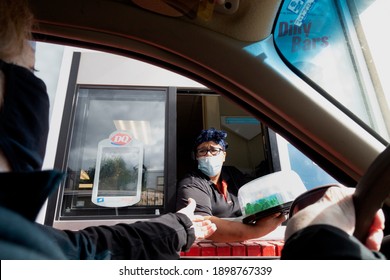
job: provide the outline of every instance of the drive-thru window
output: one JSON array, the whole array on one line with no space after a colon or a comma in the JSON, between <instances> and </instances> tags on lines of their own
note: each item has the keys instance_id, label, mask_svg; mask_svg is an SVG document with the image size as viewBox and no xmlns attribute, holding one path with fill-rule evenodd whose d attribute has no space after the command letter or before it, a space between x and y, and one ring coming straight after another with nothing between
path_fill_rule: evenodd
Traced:
<instances>
[{"instance_id":1,"label":"drive-thru window","mask_svg":"<svg viewBox=\"0 0 390 280\"><path fill-rule=\"evenodd\" d=\"M54 167L67 173L58 191L49 201L46 213L45 222L59 228L78 228L93 224L111 224L125 220L129 222L149 218L175 210L176 183L194 164L191 154L194 139L202 128L213 127L227 131L229 147L226 164L237 168L248 177L255 178L284 169L292 169L299 173L307 188L335 181L333 179L286 141L230 100L193 81L163 69L134 60L98 52L66 48L62 54L71 61L66 69L61 69L59 80L67 78L66 90L59 91L52 99L56 106L52 110L52 127L58 127L58 136L49 138L48 158L52 158Z\"/></svg>"}]
</instances>

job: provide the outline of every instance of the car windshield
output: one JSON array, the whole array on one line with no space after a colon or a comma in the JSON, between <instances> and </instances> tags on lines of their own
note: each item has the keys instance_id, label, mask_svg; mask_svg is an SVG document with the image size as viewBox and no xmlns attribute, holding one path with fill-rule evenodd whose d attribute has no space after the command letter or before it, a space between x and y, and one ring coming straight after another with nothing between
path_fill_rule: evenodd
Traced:
<instances>
[{"instance_id":1,"label":"car windshield","mask_svg":"<svg viewBox=\"0 0 390 280\"><path fill-rule=\"evenodd\" d=\"M389 42L381 27L385 23L390 11L390 2L385 0L288 0L283 3L275 28L274 33L275 43L281 54L290 65L315 83L323 94L340 106L349 111L366 125L377 133L385 140L389 142L390 120L390 80L385 78L390 69L389 60Z\"/></svg>"}]
</instances>

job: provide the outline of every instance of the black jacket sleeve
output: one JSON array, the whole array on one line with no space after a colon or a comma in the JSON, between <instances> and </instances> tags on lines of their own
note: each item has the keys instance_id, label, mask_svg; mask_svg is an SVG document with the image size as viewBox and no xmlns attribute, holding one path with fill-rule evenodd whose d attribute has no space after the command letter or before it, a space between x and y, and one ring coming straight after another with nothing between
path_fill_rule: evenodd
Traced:
<instances>
[{"instance_id":1,"label":"black jacket sleeve","mask_svg":"<svg viewBox=\"0 0 390 280\"><path fill-rule=\"evenodd\" d=\"M89 227L79 231L59 230L49 227L45 227L47 232L63 250L65 255L70 259L177 259L181 250L188 250L195 240L194 230L192 227L192 223L185 214L178 213L174 214L168 214L146 221L129 224L120 224L112 226L97 226Z\"/></svg>"},{"instance_id":2,"label":"black jacket sleeve","mask_svg":"<svg viewBox=\"0 0 390 280\"><path fill-rule=\"evenodd\" d=\"M281 254L281 259L312 260L343 260L341 259L349 260L370 259L374 260L379 259L386 259L381 253L372 251L366 247L354 237L335 227L328 225L314 225L303 229L295 233L288 239L286 241Z\"/></svg>"}]
</instances>

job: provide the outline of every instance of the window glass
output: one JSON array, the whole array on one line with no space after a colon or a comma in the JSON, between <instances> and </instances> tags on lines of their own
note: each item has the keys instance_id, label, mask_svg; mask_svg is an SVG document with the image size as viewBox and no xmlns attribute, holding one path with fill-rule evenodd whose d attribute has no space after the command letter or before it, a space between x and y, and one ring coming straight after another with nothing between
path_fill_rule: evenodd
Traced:
<instances>
[{"instance_id":1,"label":"window glass","mask_svg":"<svg viewBox=\"0 0 390 280\"><path fill-rule=\"evenodd\" d=\"M290 159L291 169L299 174L306 188L309 189L320 186L329 184L338 183L335 179L318 166L318 165L308 158L292 145L288 142L288 150Z\"/></svg>"},{"instance_id":2,"label":"window glass","mask_svg":"<svg viewBox=\"0 0 390 280\"><path fill-rule=\"evenodd\" d=\"M129 88L108 88L102 87L96 88L80 87L77 93L74 120L67 164L67 174L63 195L62 216L79 216L96 214L103 215L122 215L134 213L133 209L142 209L143 213L153 213L164 205L165 127L167 95L167 89ZM136 196L140 197L136 200L132 200L131 206L118 209L114 206L103 207L105 202L118 196L122 199L127 196ZM97 192L97 201L92 202L91 197L92 190ZM136 186L139 177L140 187L139 194ZM119 146L130 140L129 144ZM99 177L99 184L95 183ZM95 176L98 170L100 175Z\"/></svg>"},{"instance_id":3,"label":"window glass","mask_svg":"<svg viewBox=\"0 0 390 280\"><path fill-rule=\"evenodd\" d=\"M320 0L287 0L283 4L274 32L275 42L281 53L289 62L293 66L315 82L331 96L367 124L384 138L388 139L390 125L389 112L389 94L387 82L383 74L389 70L389 65L384 65L384 61L390 61L388 52L383 52L384 36L380 36L378 29L382 23L386 21L384 10L390 8L389 1L379 0Z\"/></svg>"},{"instance_id":4,"label":"window glass","mask_svg":"<svg viewBox=\"0 0 390 280\"><path fill-rule=\"evenodd\" d=\"M338 183L338 181L326 172L314 162L303 154L295 147L281 136L277 134L274 136L275 146L272 146L274 150L278 150L278 159L280 163L278 169L285 170L292 170L296 172L300 177L302 181L307 189L311 189L319 186Z\"/></svg>"},{"instance_id":5,"label":"window glass","mask_svg":"<svg viewBox=\"0 0 390 280\"><path fill-rule=\"evenodd\" d=\"M48 52L37 43L37 49L42 78L46 81L49 77L59 80L52 83L53 98L51 98L52 112L49 140L45 159L47 168L56 168L66 172L66 177L60 187L58 196L49 202L47 221L52 221L49 215L53 215L55 226L64 226L64 221L105 219L135 219L148 218L174 209L176 181L182 178L196 164L191 156L194 140L201 129L213 127L227 131L229 148L225 165L252 179L283 169L292 169L300 175L306 187L309 188L336 181L281 137L271 140L268 128L237 104L193 81L142 62L106 53L52 45L52 51L57 53L57 61L62 61L57 74L52 77L44 61L49 61ZM126 135L112 136L117 131L130 132L131 137L142 143L142 157L140 148L127 147L119 151L111 146L99 148L99 143L118 137L125 141ZM109 201L110 197L136 197L125 207L104 206L100 203L102 199ZM94 187L98 183L95 178L99 178L99 187L94 198ZM104 69L108 64L110 69L109 73ZM138 194L138 178L141 186ZM44 44L49 50L51 44ZM56 130L59 136L55 137Z\"/></svg>"}]
</instances>

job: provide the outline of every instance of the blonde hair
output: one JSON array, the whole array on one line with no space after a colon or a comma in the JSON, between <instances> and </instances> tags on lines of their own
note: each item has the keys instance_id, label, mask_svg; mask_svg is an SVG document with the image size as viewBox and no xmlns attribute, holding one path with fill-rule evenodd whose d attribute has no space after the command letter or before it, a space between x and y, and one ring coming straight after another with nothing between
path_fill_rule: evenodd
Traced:
<instances>
[{"instance_id":1,"label":"blonde hair","mask_svg":"<svg viewBox=\"0 0 390 280\"><path fill-rule=\"evenodd\" d=\"M0 59L4 59L10 57L17 56L22 53L26 40L32 39L31 32L33 24L33 16L29 8L28 1L24 0L0 0Z\"/></svg>"}]
</instances>

